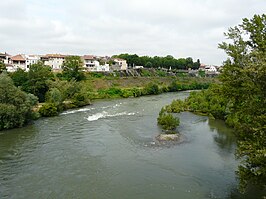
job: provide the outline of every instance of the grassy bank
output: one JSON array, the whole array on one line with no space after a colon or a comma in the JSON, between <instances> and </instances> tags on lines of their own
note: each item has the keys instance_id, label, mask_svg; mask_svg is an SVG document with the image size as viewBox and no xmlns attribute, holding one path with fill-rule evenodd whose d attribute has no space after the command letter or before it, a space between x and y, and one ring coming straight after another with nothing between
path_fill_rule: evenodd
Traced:
<instances>
[{"instance_id":1,"label":"grassy bank","mask_svg":"<svg viewBox=\"0 0 266 199\"><path fill-rule=\"evenodd\" d=\"M166 92L173 92L185 90L205 89L209 87L209 85L217 81L215 78L208 78L186 77L125 77L119 78L103 77L98 78L88 78L82 82L83 90L88 93L91 100L96 99L127 97L137 97L141 96L146 95L158 94Z\"/></svg>"}]
</instances>

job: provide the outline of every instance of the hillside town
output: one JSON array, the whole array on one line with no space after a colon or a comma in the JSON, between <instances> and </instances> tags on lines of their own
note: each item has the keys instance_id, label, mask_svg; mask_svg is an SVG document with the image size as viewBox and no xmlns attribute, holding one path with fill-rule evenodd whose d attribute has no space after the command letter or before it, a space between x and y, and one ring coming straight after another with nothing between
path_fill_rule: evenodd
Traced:
<instances>
[{"instance_id":1,"label":"hillside town","mask_svg":"<svg viewBox=\"0 0 266 199\"><path fill-rule=\"evenodd\" d=\"M51 67L52 71L57 72L62 71L64 62L66 57L72 55L54 54L36 55L18 54L13 56L5 52L6 53L0 53L0 60L5 64L7 72L14 72L20 69L27 71L29 71L30 65L35 64L40 61L41 61L47 66ZM83 70L87 72L105 72L118 71L122 71L126 70L130 68L135 69L140 69L145 67L143 66L130 66L125 59L109 57L109 56L84 55L80 57L83 63ZM196 74L199 70L204 71L208 74L212 74L214 75L218 74L222 67L210 65L200 64L200 66L197 70L193 70L189 68L182 71L192 74ZM171 71L171 67L169 68L159 68L166 71Z\"/></svg>"},{"instance_id":2,"label":"hillside town","mask_svg":"<svg viewBox=\"0 0 266 199\"><path fill-rule=\"evenodd\" d=\"M54 71L61 71L64 62L66 57L71 55L54 54L38 55L31 55L21 54L15 55L13 56L7 53L0 53L0 61L2 61L6 66L6 70L9 72L14 72L20 69L27 71L29 70L30 65L35 64L40 61L41 61L46 65L50 67ZM111 70L126 70L128 67L126 60L125 60L118 58L112 58L107 56L103 57L91 55L82 55L84 56L80 56L82 61L83 61L83 65L84 71L99 72L107 72Z\"/></svg>"}]
</instances>

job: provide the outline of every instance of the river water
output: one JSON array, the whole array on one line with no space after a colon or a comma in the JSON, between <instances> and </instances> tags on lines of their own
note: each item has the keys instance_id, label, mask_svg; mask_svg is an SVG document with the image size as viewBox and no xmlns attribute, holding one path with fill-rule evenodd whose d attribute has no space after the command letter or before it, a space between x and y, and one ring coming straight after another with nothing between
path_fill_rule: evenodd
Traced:
<instances>
[{"instance_id":1,"label":"river water","mask_svg":"<svg viewBox=\"0 0 266 199\"><path fill-rule=\"evenodd\" d=\"M179 114L181 124L178 129L186 140L180 144L166 143L159 143L154 139L161 131L156 123L156 119L162 106L168 104L174 99L187 97L190 92L181 92L135 98L97 101L93 105L78 109L67 111L56 117L40 119L33 124L23 128L0 132L0 198L25 198L29 199L50 198L95 198L134 199L141 198L145 199L178 198L182 199L221 198L246 198L235 193L237 182L234 173L237 167L237 162L234 157L235 139L231 131L220 121L209 120L206 116L198 116L187 112Z\"/></svg>"}]
</instances>

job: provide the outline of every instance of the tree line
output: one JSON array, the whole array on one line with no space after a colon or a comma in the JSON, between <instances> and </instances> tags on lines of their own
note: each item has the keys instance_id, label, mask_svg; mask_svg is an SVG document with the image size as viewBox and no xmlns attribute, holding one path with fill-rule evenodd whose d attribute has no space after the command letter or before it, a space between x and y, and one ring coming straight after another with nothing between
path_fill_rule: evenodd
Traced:
<instances>
[{"instance_id":1,"label":"tree line","mask_svg":"<svg viewBox=\"0 0 266 199\"><path fill-rule=\"evenodd\" d=\"M200 60L198 59L194 62L192 58L191 57L185 58L181 58L177 59L170 55L163 57L156 56L152 57L146 56L139 56L136 54L129 54L125 53L127 54L114 55L113 57L121 58L126 60L128 65L132 67L137 66L142 66L148 68L165 68L169 69L171 66L171 69L179 69L186 70L190 68L193 69L198 69L200 66Z\"/></svg>"}]
</instances>

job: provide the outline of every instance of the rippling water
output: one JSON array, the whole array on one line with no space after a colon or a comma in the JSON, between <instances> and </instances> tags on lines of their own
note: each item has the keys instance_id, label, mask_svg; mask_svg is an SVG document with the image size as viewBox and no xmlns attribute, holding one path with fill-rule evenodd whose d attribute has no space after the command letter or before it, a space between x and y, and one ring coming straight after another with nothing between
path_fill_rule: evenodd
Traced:
<instances>
[{"instance_id":1,"label":"rippling water","mask_svg":"<svg viewBox=\"0 0 266 199\"><path fill-rule=\"evenodd\" d=\"M238 165L234 157L235 139L231 132L222 122L210 120L206 117L196 115L189 113L183 113L179 114L181 121L180 131L186 139L184 143L175 145L158 143L154 138L161 132L156 123L156 119L162 106L170 103L173 99L186 97L189 92L182 92L174 93L130 99L108 100L97 101L92 105L80 109L66 111L57 117L40 119L33 124L24 128L0 132L0 198L130 198L134 199L139 198L151 199L160 198L236 198L245 197L235 194L236 183L234 171Z\"/></svg>"}]
</instances>

